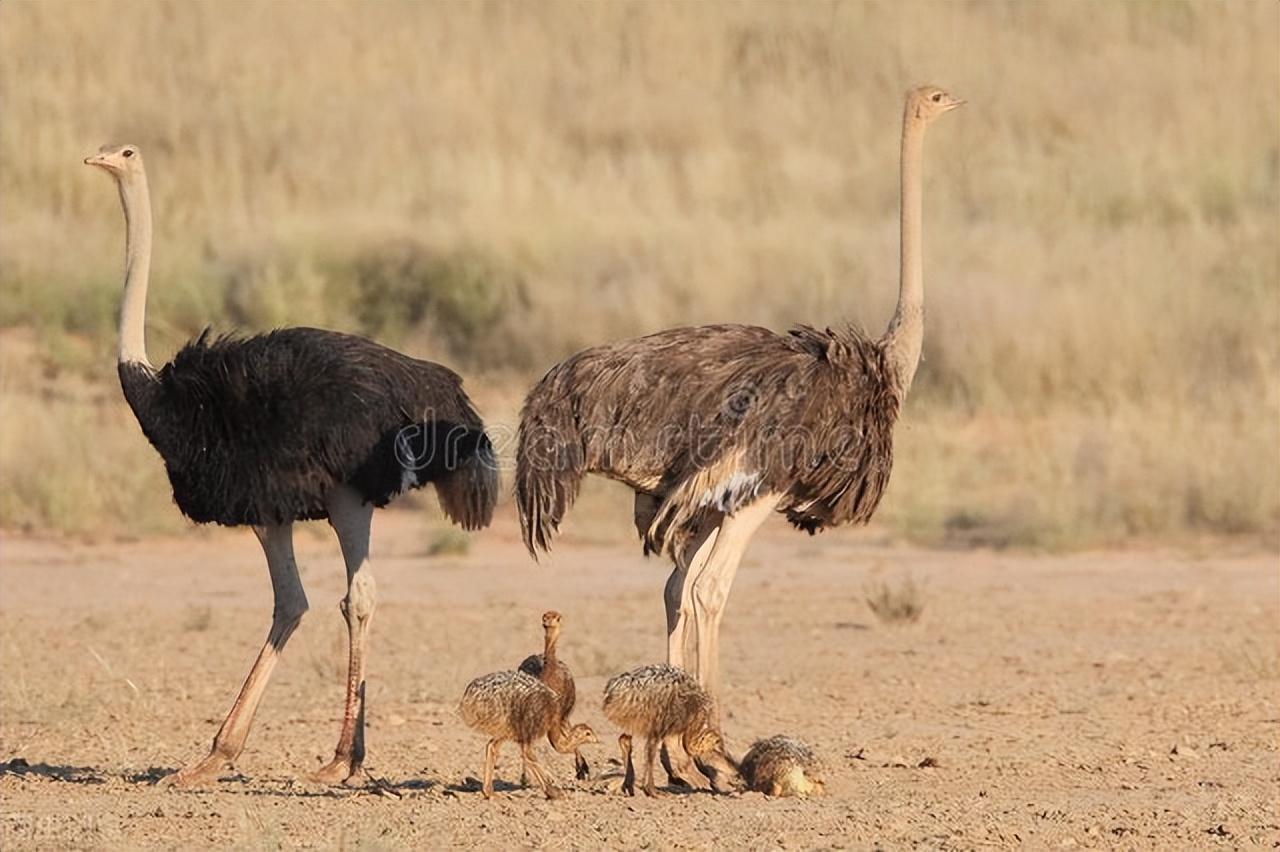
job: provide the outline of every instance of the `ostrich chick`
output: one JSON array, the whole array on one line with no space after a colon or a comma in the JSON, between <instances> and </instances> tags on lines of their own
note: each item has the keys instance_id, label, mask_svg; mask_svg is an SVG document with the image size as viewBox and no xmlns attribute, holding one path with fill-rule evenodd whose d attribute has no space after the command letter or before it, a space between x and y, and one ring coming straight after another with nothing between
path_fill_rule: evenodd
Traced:
<instances>
[{"instance_id":1,"label":"ostrich chick","mask_svg":"<svg viewBox=\"0 0 1280 852\"><path fill-rule=\"evenodd\" d=\"M492 798L494 773L499 747L505 741L514 741L520 746L524 771L536 781L550 800L563 795L539 764L532 748L533 743L546 735L561 752L572 751L583 744L598 742L589 725L580 724L566 730L560 721L558 696L549 687L524 672L508 671L489 674L475 679L467 686L459 706L460 716L466 725L490 737L486 750L482 792L485 798Z\"/></svg>"},{"instance_id":2,"label":"ostrich chick","mask_svg":"<svg viewBox=\"0 0 1280 852\"><path fill-rule=\"evenodd\" d=\"M556 645L560 634L561 616L557 611L547 611L542 617L544 632L544 653L529 656L520 663L519 670L537 678L557 694L559 701L559 718L563 727L569 727L569 716L576 704L576 688L571 669L556 655ZM586 780L589 776L589 766L578 748L573 749L575 761L575 772L577 780Z\"/></svg>"},{"instance_id":3,"label":"ostrich chick","mask_svg":"<svg viewBox=\"0 0 1280 852\"><path fill-rule=\"evenodd\" d=\"M825 791L825 783L822 777L822 767L811 748L797 739L783 735L776 735L753 744L741 762L741 771L749 790L761 792L773 797L823 795Z\"/></svg>"},{"instance_id":4,"label":"ostrich chick","mask_svg":"<svg viewBox=\"0 0 1280 852\"><path fill-rule=\"evenodd\" d=\"M666 746L676 776L693 787L701 786L705 779L693 764L691 757L697 757L713 771L712 787L720 793L742 790L742 780L737 767L725 752L722 739L715 722L716 713L713 699L690 674L679 668L665 664L646 666L617 675L606 684L603 708L604 715L622 730L619 743L626 769L622 791L634 796L635 778L631 744L633 735L645 738L645 774L643 789L647 796L655 796L654 761L660 743Z\"/></svg>"}]
</instances>

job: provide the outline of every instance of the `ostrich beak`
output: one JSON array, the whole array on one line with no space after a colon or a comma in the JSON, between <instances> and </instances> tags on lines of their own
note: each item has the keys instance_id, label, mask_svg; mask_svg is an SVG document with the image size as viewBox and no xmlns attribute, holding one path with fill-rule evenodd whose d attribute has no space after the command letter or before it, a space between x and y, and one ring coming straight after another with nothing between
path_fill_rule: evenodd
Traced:
<instances>
[{"instance_id":1,"label":"ostrich beak","mask_svg":"<svg viewBox=\"0 0 1280 852\"><path fill-rule=\"evenodd\" d=\"M89 157L86 157L83 162L87 165L103 167L107 167L107 164L105 156L101 154L96 154Z\"/></svg>"}]
</instances>

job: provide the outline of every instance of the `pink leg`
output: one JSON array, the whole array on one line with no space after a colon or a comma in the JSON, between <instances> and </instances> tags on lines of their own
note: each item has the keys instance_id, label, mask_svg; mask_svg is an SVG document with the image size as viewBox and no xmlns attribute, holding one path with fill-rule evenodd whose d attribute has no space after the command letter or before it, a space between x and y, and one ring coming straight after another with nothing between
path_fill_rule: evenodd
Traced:
<instances>
[{"instance_id":1,"label":"pink leg","mask_svg":"<svg viewBox=\"0 0 1280 852\"><path fill-rule=\"evenodd\" d=\"M697 647L697 676L700 683L716 700L718 717L720 699L718 635L719 626L737 569L750 538L777 505L778 495L767 495L723 520L712 551L698 575L692 578L692 595Z\"/></svg>"},{"instance_id":2,"label":"pink leg","mask_svg":"<svg viewBox=\"0 0 1280 852\"><path fill-rule=\"evenodd\" d=\"M266 555L274 594L273 618L268 637L242 687L230 711L218 731L208 755L165 779L164 783L180 786L192 786L210 781L240 755L243 750L255 713L280 654L308 607L306 598L298 574L292 546L291 524L279 526L254 527Z\"/></svg>"},{"instance_id":3,"label":"pink leg","mask_svg":"<svg viewBox=\"0 0 1280 852\"><path fill-rule=\"evenodd\" d=\"M698 533L677 560L664 591L664 602L666 610L668 638L667 663L685 669L697 676L696 657L691 659L694 647L695 635L690 623L694 612L694 603L692 593L694 579L701 573L714 547L719 531L718 525L709 522Z\"/></svg>"},{"instance_id":4,"label":"pink leg","mask_svg":"<svg viewBox=\"0 0 1280 852\"><path fill-rule=\"evenodd\" d=\"M365 503L355 491L345 486L335 490L329 501L330 523L338 536L347 570L348 591L340 607L349 630L349 663L342 727L333 759L313 776L318 782L332 784L347 782L360 772L365 753L364 732L365 710L365 663L367 635L376 600L376 589L368 559L369 541L373 506Z\"/></svg>"}]
</instances>

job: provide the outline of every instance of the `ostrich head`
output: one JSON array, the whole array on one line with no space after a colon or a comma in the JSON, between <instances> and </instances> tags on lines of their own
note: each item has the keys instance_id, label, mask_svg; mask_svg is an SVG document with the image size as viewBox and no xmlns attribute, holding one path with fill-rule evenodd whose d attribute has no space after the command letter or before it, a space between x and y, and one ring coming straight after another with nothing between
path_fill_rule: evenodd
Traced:
<instances>
[{"instance_id":1,"label":"ostrich head","mask_svg":"<svg viewBox=\"0 0 1280 852\"><path fill-rule=\"evenodd\" d=\"M928 124L939 116L964 104L964 100L956 98L941 88L930 85L925 85L916 88L909 93L907 103L908 116Z\"/></svg>"},{"instance_id":2,"label":"ostrich head","mask_svg":"<svg viewBox=\"0 0 1280 852\"><path fill-rule=\"evenodd\" d=\"M568 733L568 738L573 747L576 747L587 744L597 744L599 741L593 729L590 725L583 723L572 725Z\"/></svg>"},{"instance_id":3,"label":"ostrich head","mask_svg":"<svg viewBox=\"0 0 1280 852\"><path fill-rule=\"evenodd\" d=\"M560 630L561 616L557 611L548 611L542 615L542 624L545 630L557 636Z\"/></svg>"},{"instance_id":4,"label":"ostrich head","mask_svg":"<svg viewBox=\"0 0 1280 852\"><path fill-rule=\"evenodd\" d=\"M141 153L137 145L130 144L123 145L104 145L96 155L85 158L84 163L88 165L96 166L104 169L119 181L123 181L143 173L143 166Z\"/></svg>"}]
</instances>

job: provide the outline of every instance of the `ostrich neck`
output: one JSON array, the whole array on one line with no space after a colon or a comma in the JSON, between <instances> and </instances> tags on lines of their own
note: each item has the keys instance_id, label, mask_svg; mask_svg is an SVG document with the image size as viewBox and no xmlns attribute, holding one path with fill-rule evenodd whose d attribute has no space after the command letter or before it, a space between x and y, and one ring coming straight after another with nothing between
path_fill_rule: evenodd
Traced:
<instances>
[{"instance_id":1,"label":"ostrich neck","mask_svg":"<svg viewBox=\"0 0 1280 852\"><path fill-rule=\"evenodd\" d=\"M566 720L556 719L551 722L548 732L548 738L554 748L561 752L570 751L582 744L582 738L576 728L570 728Z\"/></svg>"},{"instance_id":2,"label":"ostrich neck","mask_svg":"<svg viewBox=\"0 0 1280 852\"><path fill-rule=\"evenodd\" d=\"M145 312L151 252L152 222L149 194L145 174L139 174L120 181L119 189L126 221L125 285L119 321L118 363L138 363L150 368L145 346Z\"/></svg>"},{"instance_id":3,"label":"ostrich neck","mask_svg":"<svg viewBox=\"0 0 1280 852\"><path fill-rule=\"evenodd\" d=\"M549 677L556 664L556 646L558 639L558 631L550 629L545 632L543 663L543 673Z\"/></svg>"},{"instance_id":4,"label":"ostrich neck","mask_svg":"<svg viewBox=\"0 0 1280 852\"><path fill-rule=\"evenodd\" d=\"M925 124L909 115L904 115L901 149L900 276L900 288L896 310L885 336L889 357L898 378L902 396L905 397L911 385L921 355L924 326L924 302L922 263L922 209L921 164Z\"/></svg>"}]
</instances>

